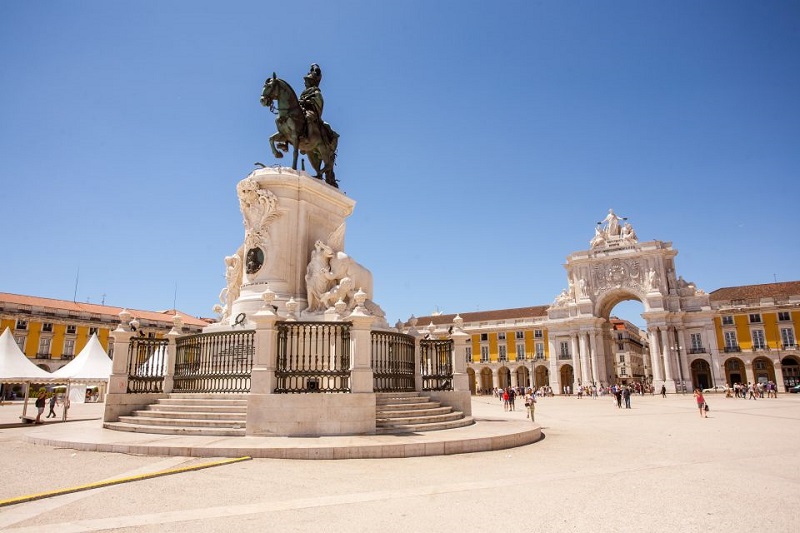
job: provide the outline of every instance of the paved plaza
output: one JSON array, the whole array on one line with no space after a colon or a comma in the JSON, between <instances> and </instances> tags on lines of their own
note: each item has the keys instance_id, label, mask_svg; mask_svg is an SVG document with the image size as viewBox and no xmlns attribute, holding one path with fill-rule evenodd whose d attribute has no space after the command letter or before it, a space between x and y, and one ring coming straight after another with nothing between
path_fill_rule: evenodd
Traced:
<instances>
[{"instance_id":1,"label":"paved plaza","mask_svg":"<svg viewBox=\"0 0 800 533\"><path fill-rule=\"evenodd\" d=\"M709 419L700 418L691 395L633 397L632 410L618 409L610 399L544 398L539 401L537 415L544 437L534 444L500 451L399 459L317 460L256 459L62 495L0 508L0 531L133 531L159 532L170 531L334 531L561 531L725 531L754 528L767 531L796 531L796 509L800 484L800 395L783 394L777 399L745 400L709 395ZM178 468L213 463L213 458L161 457L82 451L31 444L24 437L40 427L1 427L3 455L3 477L0 500ZM496 399L478 396L472 400L475 416L525 421L524 409L506 413ZM80 420L60 425L87 431L98 426L103 404L75 405L71 413ZM18 404L0 406L0 424L13 422L22 410Z\"/></svg>"}]
</instances>

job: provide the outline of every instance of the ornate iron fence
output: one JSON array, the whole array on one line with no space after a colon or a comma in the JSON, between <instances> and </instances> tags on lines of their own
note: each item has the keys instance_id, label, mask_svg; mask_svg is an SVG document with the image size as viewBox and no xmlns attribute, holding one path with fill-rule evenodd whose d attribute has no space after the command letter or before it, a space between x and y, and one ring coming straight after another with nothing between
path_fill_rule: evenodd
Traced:
<instances>
[{"instance_id":1,"label":"ornate iron fence","mask_svg":"<svg viewBox=\"0 0 800 533\"><path fill-rule=\"evenodd\" d=\"M253 363L255 331L251 330L205 333L182 337L176 341L176 356L173 387L173 392L194 393L245 393L250 391L250 380Z\"/></svg>"},{"instance_id":2,"label":"ornate iron fence","mask_svg":"<svg viewBox=\"0 0 800 533\"><path fill-rule=\"evenodd\" d=\"M167 353L168 339L160 339L141 337L132 337L129 344L128 371L128 380L127 393L163 393L163 386Z\"/></svg>"},{"instance_id":3,"label":"ornate iron fence","mask_svg":"<svg viewBox=\"0 0 800 533\"><path fill-rule=\"evenodd\" d=\"M414 363L415 349L414 337L400 333L380 331L372 331L371 336L371 363L373 371L374 385L374 392L388 392L415 391Z\"/></svg>"},{"instance_id":4,"label":"ornate iron fence","mask_svg":"<svg viewBox=\"0 0 800 533\"><path fill-rule=\"evenodd\" d=\"M430 339L420 341L420 364L422 379L422 390L435 391L452 390L453 386L453 365L452 356L453 340L436 340Z\"/></svg>"},{"instance_id":5,"label":"ornate iron fence","mask_svg":"<svg viewBox=\"0 0 800 533\"><path fill-rule=\"evenodd\" d=\"M350 392L350 323L342 322L279 322L276 324L278 337L276 378L277 382L275 393L336 392Z\"/></svg>"}]
</instances>

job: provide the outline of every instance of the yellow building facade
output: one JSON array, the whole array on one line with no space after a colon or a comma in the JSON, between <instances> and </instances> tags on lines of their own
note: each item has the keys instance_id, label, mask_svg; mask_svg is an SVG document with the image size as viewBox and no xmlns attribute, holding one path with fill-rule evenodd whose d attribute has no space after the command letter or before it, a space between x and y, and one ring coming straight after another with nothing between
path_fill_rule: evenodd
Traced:
<instances>
[{"instance_id":1,"label":"yellow building facade","mask_svg":"<svg viewBox=\"0 0 800 533\"><path fill-rule=\"evenodd\" d=\"M124 309L120 307L84 303L7 293L0 293L0 333L8 329L23 353L38 366L48 371L54 371L68 363L84 348L92 335L96 334L103 348L112 356L112 333L119 323L119 313ZM138 320L140 334L157 338L161 337L171 330L176 313L182 317L184 333L196 333L209 324L208 320L196 318L174 310L152 311L127 309Z\"/></svg>"}]
</instances>

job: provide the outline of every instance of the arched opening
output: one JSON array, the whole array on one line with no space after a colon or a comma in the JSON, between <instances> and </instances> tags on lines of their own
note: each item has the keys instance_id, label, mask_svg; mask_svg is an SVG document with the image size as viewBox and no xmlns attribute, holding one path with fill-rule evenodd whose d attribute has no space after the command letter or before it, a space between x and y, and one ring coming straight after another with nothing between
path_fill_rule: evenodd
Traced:
<instances>
[{"instance_id":1,"label":"arched opening","mask_svg":"<svg viewBox=\"0 0 800 533\"><path fill-rule=\"evenodd\" d=\"M511 386L511 371L505 366L498 369L498 387L505 388Z\"/></svg>"},{"instance_id":2,"label":"arched opening","mask_svg":"<svg viewBox=\"0 0 800 533\"><path fill-rule=\"evenodd\" d=\"M483 367L480 372L479 393L484 395L491 394L493 389L493 384L492 373L491 369L487 367Z\"/></svg>"},{"instance_id":3,"label":"arched opening","mask_svg":"<svg viewBox=\"0 0 800 533\"><path fill-rule=\"evenodd\" d=\"M560 381L559 385L561 390L558 392L566 393L566 387L569 387L569 393L573 392L572 389L574 381L574 374L572 365L566 364L561 367L560 372Z\"/></svg>"},{"instance_id":4,"label":"arched opening","mask_svg":"<svg viewBox=\"0 0 800 533\"><path fill-rule=\"evenodd\" d=\"M516 379L516 383L518 387L522 387L527 388L530 382L529 377L530 373L527 367L521 364L515 371Z\"/></svg>"},{"instance_id":5,"label":"arched opening","mask_svg":"<svg viewBox=\"0 0 800 533\"><path fill-rule=\"evenodd\" d=\"M625 289L617 289L606 294L598 309L599 315L607 321L603 334L603 354L602 363L598 361L598 373L601 379L594 379L602 383L615 383L629 385L636 383L644 385L652 383L653 373L650 362L646 322L643 316L645 308L639 296ZM606 372L602 372L603 362Z\"/></svg>"},{"instance_id":6,"label":"arched opening","mask_svg":"<svg viewBox=\"0 0 800 533\"><path fill-rule=\"evenodd\" d=\"M784 381L784 390L787 392L788 388L800 384L800 363L798 359L792 356L787 356L782 359L781 363Z\"/></svg>"},{"instance_id":7,"label":"arched opening","mask_svg":"<svg viewBox=\"0 0 800 533\"><path fill-rule=\"evenodd\" d=\"M746 384L746 376L744 364L740 359L734 357L726 360L724 364L726 384L730 387L737 383L742 384Z\"/></svg>"},{"instance_id":8,"label":"arched opening","mask_svg":"<svg viewBox=\"0 0 800 533\"><path fill-rule=\"evenodd\" d=\"M701 390L713 387L710 366L704 359L697 359L691 363L691 376L693 388L700 388Z\"/></svg>"},{"instance_id":9,"label":"arched opening","mask_svg":"<svg viewBox=\"0 0 800 533\"><path fill-rule=\"evenodd\" d=\"M549 368L545 365L539 365L535 367L534 380L534 387L537 389L549 385Z\"/></svg>"},{"instance_id":10,"label":"arched opening","mask_svg":"<svg viewBox=\"0 0 800 533\"><path fill-rule=\"evenodd\" d=\"M765 384L770 381L775 382L775 375L773 363L767 357L757 357L752 361L755 382Z\"/></svg>"},{"instance_id":11,"label":"arched opening","mask_svg":"<svg viewBox=\"0 0 800 533\"><path fill-rule=\"evenodd\" d=\"M469 367L467 369L468 380L470 392L471 395L475 395L477 389L476 378L476 374L473 368Z\"/></svg>"}]
</instances>

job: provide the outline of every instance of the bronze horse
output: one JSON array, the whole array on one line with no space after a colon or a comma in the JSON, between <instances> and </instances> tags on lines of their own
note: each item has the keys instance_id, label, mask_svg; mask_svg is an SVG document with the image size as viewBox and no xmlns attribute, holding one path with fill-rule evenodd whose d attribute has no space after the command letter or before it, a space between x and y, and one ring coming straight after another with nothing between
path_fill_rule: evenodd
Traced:
<instances>
[{"instance_id":1,"label":"bronze horse","mask_svg":"<svg viewBox=\"0 0 800 533\"><path fill-rule=\"evenodd\" d=\"M327 142L319 128L308 128L306 122L306 116L303 109L299 103L296 93L288 83L276 77L274 73L272 77L266 80L260 100L262 106L269 106L272 111L277 101L277 117L275 121L278 131L269 138L270 146L275 157L280 158L284 157L281 151L288 152L288 143L293 146L292 169L297 170L298 151L307 156L316 173L316 178L323 179L330 185L337 187L334 170L334 166L339 135L331 130L332 134ZM308 131L313 132L309 137Z\"/></svg>"}]
</instances>

